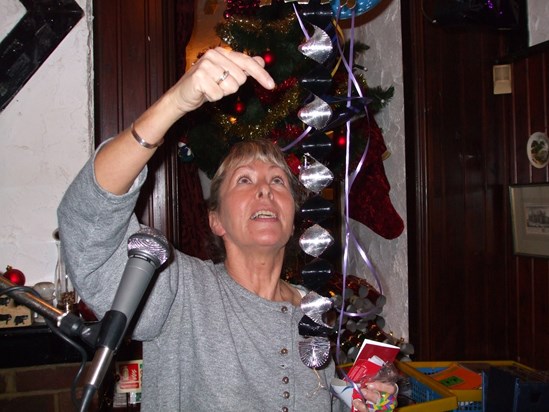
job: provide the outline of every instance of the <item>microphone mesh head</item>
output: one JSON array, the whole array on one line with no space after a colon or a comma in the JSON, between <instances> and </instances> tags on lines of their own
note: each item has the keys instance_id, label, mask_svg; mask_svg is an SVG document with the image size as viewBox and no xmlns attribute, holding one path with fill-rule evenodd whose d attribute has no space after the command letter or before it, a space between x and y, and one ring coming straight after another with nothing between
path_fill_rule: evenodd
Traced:
<instances>
[{"instance_id":1,"label":"microphone mesh head","mask_svg":"<svg viewBox=\"0 0 549 412\"><path fill-rule=\"evenodd\" d=\"M156 269L166 262L170 255L170 246L166 237L159 231L153 228L143 226L138 232L130 236L128 240L128 257L140 256L150 260L155 264Z\"/></svg>"}]
</instances>

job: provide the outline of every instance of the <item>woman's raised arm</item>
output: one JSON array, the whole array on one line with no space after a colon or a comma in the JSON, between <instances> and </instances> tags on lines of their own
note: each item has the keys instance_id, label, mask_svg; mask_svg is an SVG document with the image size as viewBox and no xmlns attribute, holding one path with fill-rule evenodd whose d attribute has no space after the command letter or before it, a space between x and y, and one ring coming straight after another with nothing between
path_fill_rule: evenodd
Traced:
<instances>
[{"instance_id":1,"label":"woman's raised arm","mask_svg":"<svg viewBox=\"0 0 549 412\"><path fill-rule=\"evenodd\" d=\"M95 160L95 177L100 186L111 193L119 195L126 193L140 172L155 152L157 147L162 143L165 134L174 123L186 114L198 108L206 101L214 102L237 91L241 85L245 83L248 76L254 77L264 88L271 89L275 86L273 79L264 68L264 60L260 57L253 57L220 47L209 50L162 96L138 118L134 121L133 126L123 131L101 149Z\"/></svg>"}]
</instances>

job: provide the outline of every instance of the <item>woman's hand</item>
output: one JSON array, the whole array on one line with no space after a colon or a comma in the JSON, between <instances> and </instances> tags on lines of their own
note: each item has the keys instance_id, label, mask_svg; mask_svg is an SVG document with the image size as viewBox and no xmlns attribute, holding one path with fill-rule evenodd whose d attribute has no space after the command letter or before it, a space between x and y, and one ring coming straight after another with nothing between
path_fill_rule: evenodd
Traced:
<instances>
[{"instance_id":1,"label":"woman's hand","mask_svg":"<svg viewBox=\"0 0 549 412\"><path fill-rule=\"evenodd\" d=\"M217 47L207 51L182 77L168 92L174 105L183 115L197 109L206 101L217 101L224 97L237 91L240 86L246 82L248 76L257 80L264 88L271 89L275 87L275 82L264 68L265 62L260 56L253 57L221 47Z\"/></svg>"},{"instance_id":2,"label":"woman's hand","mask_svg":"<svg viewBox=\"0 0 549 412\"><path fill-rule=\"evenodd\" d=\"M199 108L205 101L216 101L237 91L240 86L246 82L248 76L257 80L264 88L271 89L275 87L275 82L264 68L264 60L260 57L254 57L220 47L209 50L158 100L133 122L134 129L140 138L151 145L158 145L169 128L184 115ZM119 195L126 193L140 172L154 153L156 149L144 148L132 135L128 127L105 146L97 155L95 161L95 176L100 186L111 193Z\"/></svg>"},{"instance_id":3,"label":"woman's hand","mask_svg":"<svg viewBox=\"0 0 549 412\"><path fill-rule=\"evenodd\" d=\"M376 381L368 383L364 388L361 388L362 394L366 400L372 403L374 410L392 410L396 407L397 385L393 383L386 383ZM367 412L370 410L364 401L358 399L353 400L353 405L356 410L360 412ZM380 407L376 409L376 405ZM392 402L392 409L390 405Z\"/></svg>"}]
</instances>

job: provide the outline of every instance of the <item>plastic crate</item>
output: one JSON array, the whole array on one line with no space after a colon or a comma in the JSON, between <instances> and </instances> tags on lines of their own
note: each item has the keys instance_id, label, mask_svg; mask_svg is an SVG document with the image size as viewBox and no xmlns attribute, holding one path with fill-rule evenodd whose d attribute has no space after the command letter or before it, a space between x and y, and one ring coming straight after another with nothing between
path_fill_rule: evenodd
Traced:
<instances>
[{"instance_id":1,"label":"plastic crate","mask_svg":"<svg viewBox=\"0 0 549 412\"><path fill-rule=\"evenodd\" d=\"M399 407L395 411L404 412L421 412L425 411L434 412L454 411L457 407L457 397L450 391L440 383L430 378L415 368L406 367L404 362L394 361L397 368L406 375L409 379L411 387L411 398L416 404Z\"/></svg>"},{"instance_id":2,"label":"plastic crate","mask_svg":"<svg viewBox=\"0 0 549 412\"><path fill-rule=\"evenodd\" d=\"M493 366L512 366L522 368L533 372L533 369L519 363L512 361L457 361L435 362L412 362L400 363L399 367L404 373L409 374L415 371L422 374L432 383L439 383L428 376L445 369L455 363L459 363L474 369L481 369L484 367L486 370ZM457 408L455 411L483 412L482 395L482 389L470 390L454 390L446 388L457 397Z\"/></svg>"}]
</instances>

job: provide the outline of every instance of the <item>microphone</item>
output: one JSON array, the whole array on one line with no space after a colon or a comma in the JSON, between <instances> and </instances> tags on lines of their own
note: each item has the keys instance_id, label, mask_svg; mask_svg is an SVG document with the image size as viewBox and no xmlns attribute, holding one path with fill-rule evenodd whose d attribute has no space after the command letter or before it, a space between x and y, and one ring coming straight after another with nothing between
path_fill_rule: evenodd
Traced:
<instances>
[{"instance_id":1,"label":"microphone","mask_svg":"<svg viewBox=\"0 0 549 412\"><path fill-rule=\"evenodd\" d=\"M96 351L87 376L81 403L81 411L86 411L95 392L99 387L109 367L113 357L120 345L135 312L156 270L167 261L170 255L169 243L163 234L155 229L148 227L144 227L128 239L128 260L114 299L112 306L101 321L101 327L95 345Z\"/></svg>"}]
</instances>

